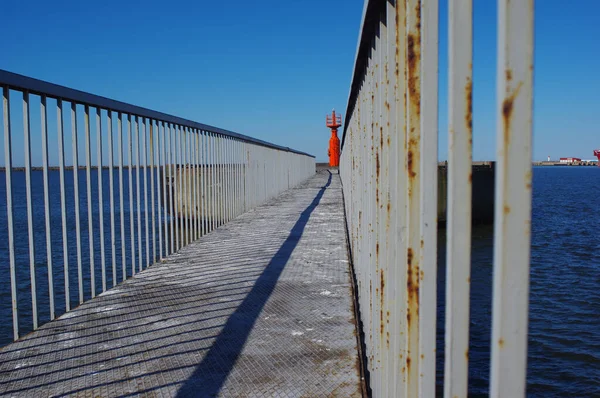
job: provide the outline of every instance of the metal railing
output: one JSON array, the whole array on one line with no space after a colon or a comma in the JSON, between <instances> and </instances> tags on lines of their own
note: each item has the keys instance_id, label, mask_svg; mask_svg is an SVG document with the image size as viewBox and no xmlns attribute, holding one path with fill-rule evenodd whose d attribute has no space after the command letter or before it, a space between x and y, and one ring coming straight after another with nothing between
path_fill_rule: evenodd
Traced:
<instances>
[{"instance_id":1,"label":"metal railing","mask_svg":"<svg viewBox=\"0 0 600 398\"><path fill-rule=\"evenodd\" d=\"M373 397L434 397L436 392L436 325L438 114L438 0L366 0L345 122L340 167L351 247ZM527 349L531 200L532 81L533 67L533 0L514 1L498 0L497 127L497 150L493 277L493 296L490 395L494 397L523 397L525 392ZM471 222L472 134L472 0L450 0L449 5L449 82L448 101L449 123L448 194L444 396L450 398L468 396L469 307Z\"/></svg>"},{"instance_id":2,"label":"metal railing","mask_svg":"<svg viewBox=\"0 0 600 398\"><path fill-rule=\"evenodd\" d=\"M41 314L48 321L132 276L241 214L305 180L315 172L315 160L311 155L221 129L0 70L0 84L3 94L4 171L5 175L7 260L9 264L12 329L15 341L20 335L20 324L29 323L20 313L21 307L28 307L25 315L32 314L29 330L39 328ZM38 171L33 167L32 146L41 145L43 188L31 180ZM24 168L16 167L13 161L16 131L23 129ZM33 103L40 103L39 130L32 126ZM14 116L19 110L10 104L15 96L22 101L22 126ZM84 139L85 170L80 172L80 141ZM64 142L70 130L72 145L71 162ZM15 207L24 203L27 211L15 214ZM25 229L14 229L25 217L27 221ZM58 167L53 167L49 154L56 155ZM34 194L43 189L43 205ZM24 178L25 192L15 193ZM55 128L48 123L49 117L56 120ZM64 113L70 113L70 124L65 121ZM84 229L87 225L87 246ZM45 250L45 260L40 252Z\"/></svg>"}]
</instances>

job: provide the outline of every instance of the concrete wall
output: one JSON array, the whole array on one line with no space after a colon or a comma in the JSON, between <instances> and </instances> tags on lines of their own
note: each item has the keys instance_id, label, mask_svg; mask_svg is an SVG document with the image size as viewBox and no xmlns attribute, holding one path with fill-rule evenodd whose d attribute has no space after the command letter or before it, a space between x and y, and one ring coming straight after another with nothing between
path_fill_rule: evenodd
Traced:
<instances>
[{"instance_id":1,"label":"concrete wall","mask_svg":"<svg viewBox=\"0 0 600 398\"><path fill-rule=\"evenodd\" d=\"M492 224L494 217L495 172L494 162L474 162L472 170L472 219L474 224ZM438 222L446 224L447 216L447 200L448 178L446 162L439 164L438 173Z\"/></svg>"},{"instance_id":2,"label":"concrete wall","mask_svg":"<svg viewBox=\"0 0 600 398\"><path fill-rule=\"evenodd\" d=\"M196 191L197 198L196 209L197 214L219 221L223 220L222 200L218 200L226 195L230 197L237 196L241 196L239 204L243 209L244 195L243 191L245 170L243 165L226 165L213 168L209 166L194 170L190 168L183 168L173 169L172 176L168 166L166 171L167 175L167 201L170 193L177 204L177 216L180 218L188 217L193 218L195 213L193 199L193 191L190 187L184 196L183 184L181 183L182 179L187 178L192 182L195 174L198 184ZM202 178L204 178L204 185L202 185ZM174 183L175 178L177 182L176 187ZM171 208L167 210L171 215Z\"/></svg>"}]
</instances>

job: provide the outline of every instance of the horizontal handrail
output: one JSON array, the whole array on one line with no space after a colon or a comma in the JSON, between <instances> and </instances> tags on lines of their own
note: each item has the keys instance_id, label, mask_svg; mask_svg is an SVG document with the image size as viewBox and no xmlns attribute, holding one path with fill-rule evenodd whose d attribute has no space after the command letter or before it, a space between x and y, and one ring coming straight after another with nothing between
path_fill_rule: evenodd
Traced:
<instances>
[{"instance_id":1,"label":"horizontal handrail","mask_svg":"<svg viewBox=\"0 0 600 398\"><path fill-rule=\"evenodd\" d=\"M307 153L271 143L224 129L156 111L146 108L63 86L37 79L0 69L0 86L6 86L13 90L27 91L31 94L40 95L45 95L50 98L60 99L112 111L119 112L175 124L238 139L250 143L274 149L315 157Z\"/></svg>"}]
</instances>

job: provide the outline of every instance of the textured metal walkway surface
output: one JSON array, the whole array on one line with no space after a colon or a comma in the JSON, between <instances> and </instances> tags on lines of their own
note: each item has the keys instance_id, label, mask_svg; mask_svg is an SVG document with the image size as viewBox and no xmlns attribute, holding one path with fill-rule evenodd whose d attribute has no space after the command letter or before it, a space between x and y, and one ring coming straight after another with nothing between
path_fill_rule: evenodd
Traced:
<instances>
[{"instance_id":1,"label":"textured metal walkway surface","mask_svg":"<svg viewBox=\"0 0 600 398\"><path fill-rule=\"evenodd\" d=\"M360 397L360 382L349 269L344 233L343 214L339 176L322 170L302 186L288 191L271 202L243 215L158 264L0 351L0 396L69 396L104 397L114 396L275 397Z\"/></svg>"}]
</instances>

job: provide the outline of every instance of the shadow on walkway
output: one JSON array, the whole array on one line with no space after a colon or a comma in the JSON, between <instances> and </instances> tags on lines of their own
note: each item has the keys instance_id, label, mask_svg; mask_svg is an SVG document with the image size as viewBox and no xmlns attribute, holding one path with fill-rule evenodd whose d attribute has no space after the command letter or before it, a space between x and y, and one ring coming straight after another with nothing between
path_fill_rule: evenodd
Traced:
<instances>
[{"instance_id":1,"label":"shadow on walkway","mask_svg":"<svg viewBox=\"0 0 600 398\"><path fill-rule=\"evenodd\" d=\"M192 375L187 379L178 392L178 397L202 396L217 396L225 383L243 349L256 321L274 289L281 274L304 231L311 214L318 205L326 189L330 186L332 179L331 171L329 175L328 181L320 190L312 202L301 214L287 238L256 281L251 290L236 310L228 319L218 337Z\"/></svg>"}]
</instances>

